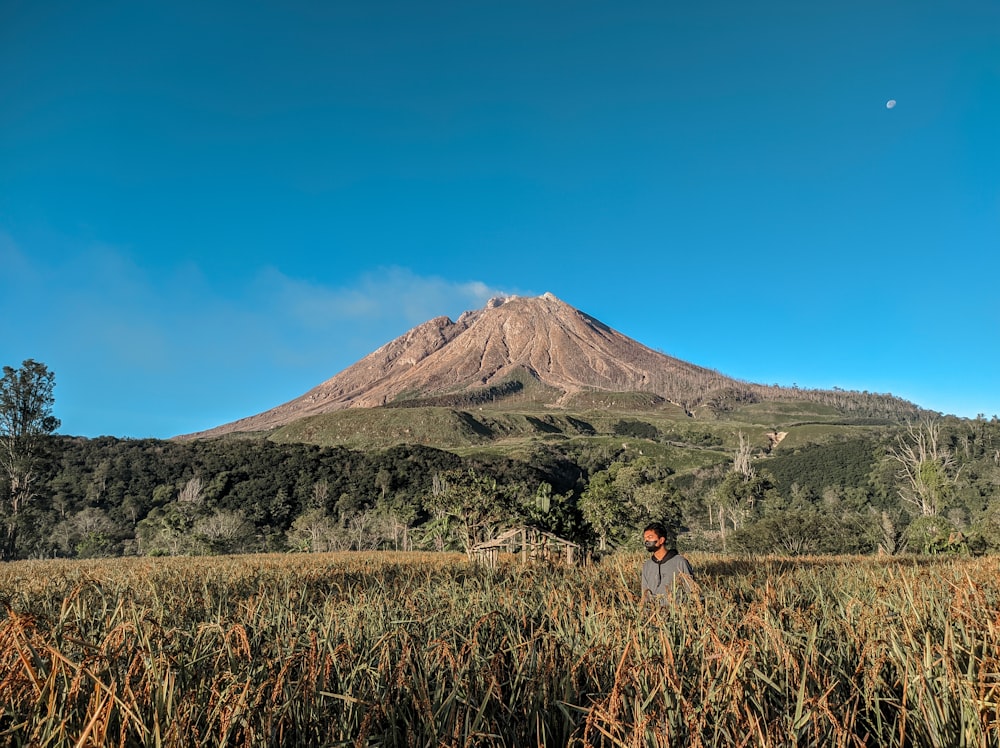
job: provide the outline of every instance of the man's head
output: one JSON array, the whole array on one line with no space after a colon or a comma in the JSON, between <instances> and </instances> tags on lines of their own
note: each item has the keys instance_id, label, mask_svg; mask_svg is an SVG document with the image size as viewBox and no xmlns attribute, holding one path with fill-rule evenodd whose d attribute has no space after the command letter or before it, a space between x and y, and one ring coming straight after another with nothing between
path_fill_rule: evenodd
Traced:
<instances>
[{"instance_id":1,"label":"man's head","mask_svg":"<svg viewBox=\"0 0 1000 748\"><path fill-rule=\"evenodd\" d=\"M667 541L668 534L664 525L659 522L652 522L646 526L643 532L643 539L646 549L651 552L655 552L664 546Z\"/></svg>"}]
</instances>

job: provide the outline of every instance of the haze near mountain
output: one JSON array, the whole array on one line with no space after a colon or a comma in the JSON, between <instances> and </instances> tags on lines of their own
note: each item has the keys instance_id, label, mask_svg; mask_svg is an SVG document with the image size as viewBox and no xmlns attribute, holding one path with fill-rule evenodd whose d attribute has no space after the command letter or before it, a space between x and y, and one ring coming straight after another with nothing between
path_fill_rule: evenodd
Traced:
<instances>
[{"instance_id":1,"label":"haze near mountain","mask_svg":"<svg viewBox=\"0 0 1000 748\"><path fill-rule=\"evenodd\" d=\"M871 411L899 416L897 411L916 412L916 406L891 396L795 389L749 384L649 349L547 293L539 297L494 298L481 310L464 312L455 322L442 316L415 327L299 397L265 412L192 435L188 438L270 430L308 416L350 408L430 404L453 404L502 399L527 387L543 388L552 407L566 406L581 392L642 392L682 406L691 415L697 407L723 409L732 404L781 399L833 401L846 412Z\"/></svg>"}]
</instances>

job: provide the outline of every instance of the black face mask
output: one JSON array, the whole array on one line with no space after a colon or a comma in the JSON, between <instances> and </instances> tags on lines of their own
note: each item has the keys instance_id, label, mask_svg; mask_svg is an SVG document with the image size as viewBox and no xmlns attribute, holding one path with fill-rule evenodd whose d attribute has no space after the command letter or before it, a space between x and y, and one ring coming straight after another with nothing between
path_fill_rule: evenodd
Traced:
<instances>
[{"instance_id":1,"label":"black face mask","mask_svg":"<svg viewBox=\"0 0 1000 748\"><path fill-rule=\"evenodd\" d=\"M644 541L644 545L647 551L654 552L660 544L658 541Z\"/></svg>"}]
</instances>

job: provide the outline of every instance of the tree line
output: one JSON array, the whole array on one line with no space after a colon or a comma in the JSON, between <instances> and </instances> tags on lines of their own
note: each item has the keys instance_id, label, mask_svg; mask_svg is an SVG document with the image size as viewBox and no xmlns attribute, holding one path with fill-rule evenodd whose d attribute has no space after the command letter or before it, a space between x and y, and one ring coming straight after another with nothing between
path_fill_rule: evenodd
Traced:
<instances>
[{"instance_id":1,"label":"tree line","mask_svg":"<svg viewBox=\"0 0 1000 748\"><path fill-rule=\"evenodd\" d=\"M599 440L539 441L524 458L465 457L440 449L410 445L370 451L271 442L259 437L184 441L63 437L52 414L54 377L44 364L28 360L18 369L6 366L0 385L0 444L4 482L0 486L0 554L2 558L205 554L363 549L467 550L503 526L527 523L599 550L636 546L637 529L653 518L677 531L682 547L741 552L815 553L986 552L1000 551L1000 425L996 420L926 419L905 426L771 454L734 431L729 459L710 467L681 471L626 444L667 438L640 420L622 420L614 429L622 439L614 448Z\"/></svg>"}]
</instances>

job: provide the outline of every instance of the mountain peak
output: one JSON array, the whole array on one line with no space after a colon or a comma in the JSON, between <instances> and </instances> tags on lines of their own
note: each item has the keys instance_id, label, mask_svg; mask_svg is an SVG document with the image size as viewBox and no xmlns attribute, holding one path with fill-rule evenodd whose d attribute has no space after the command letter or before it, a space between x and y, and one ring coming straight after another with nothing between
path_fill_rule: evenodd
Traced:
<instances>
[{"instance_id":1,"label":"mountain peak","mask_svg":"<svg viewBox=\"0 0 1000 748\"><path fill-rule=\"evenodd\" d=\"M189 436L196 437L273 429L307 416L351 408L368 408L446 398L472 397L477 391L504 392L514 380L532 379L555 395L555 405L582 391L647 392L690 408L713 397L772 400L782 388L746 384L715 372L654 351L547 293L537 297L499 296L490 299L482 309L464 312L455 322L442 315L413 328L296 399L259 414Z\"/></svg>"}]
</instances>

